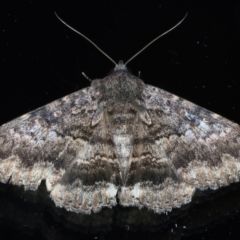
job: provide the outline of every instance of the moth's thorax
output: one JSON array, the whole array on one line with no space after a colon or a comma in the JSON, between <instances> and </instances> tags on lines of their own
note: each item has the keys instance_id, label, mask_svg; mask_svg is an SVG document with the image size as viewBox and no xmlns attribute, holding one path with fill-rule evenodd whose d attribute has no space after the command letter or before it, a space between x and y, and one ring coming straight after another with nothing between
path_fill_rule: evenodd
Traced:
<instances>
[{"instance_id":1,"label":"moth's thorax","mask_svg":"<svg viewBox=\"0 0 240 240\"><path fill-rule=\"evenodd\" d=\"M142 93L144 86L144 85L143 81L136 77L130 74L128 71L124 70L117 70L119 71L114 71L114 72L103 79L102 80L101 84L102 86L102 90L103 98L109 102L116 102L116 100L122 102L130 102L137 98L139 98Z\"/></svg>"},{"instance_id":2,"label":"moth's thorax","mask_svg":"<svg viewBox=\"0 0 240 240\"><path fill-rule=\"evenodd\" d=\"M123 70L119 70L110 75L103 80L102 91L102 97L104 112L106 116L108 122L111 126L111 134L133 134L134 126L138 112L141 107L141 101L144 83L139 79L127 72Z\"/></svg>"}]
</instances>

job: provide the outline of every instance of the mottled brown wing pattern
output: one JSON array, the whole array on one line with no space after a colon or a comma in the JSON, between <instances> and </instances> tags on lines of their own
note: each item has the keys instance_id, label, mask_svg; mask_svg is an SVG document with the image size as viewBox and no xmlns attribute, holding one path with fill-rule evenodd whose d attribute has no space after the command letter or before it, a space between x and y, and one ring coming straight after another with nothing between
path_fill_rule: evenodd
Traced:
<instances>
[{"instance_id":1,"label":"mottled brown wing pattern","mask_svg":"<svg viewBox=\"0 0 240 240\"><path fill-rule=\"evenodd\" d=\"M89 213L92 211L98 211L104 206L110 207L116 204L116 200L115 196L117 191L113 182L117 179L112 179L112 173L116 171L119 172L116 165L113 161L109 163L106 158L102 157L104 145L92 144L95 139L101 137L102 132L101 125L94 124L98 119L97 108L98 98L100 97L100 93L97 87L90 87L64 97L1 126L0 131L0 181L4 183L9 182L15 185L23 185L25 189L36 190L43 179L45 179L47 188L51 193L51 197L57 206L64 207L69 210L77 212ZM95 169L89 167L90 165L95 167Z\"/></svg>"},{"instance_id":2,"label":"mottled brown wing pattern","mask_svg":"<svg viewBox=\"0 0 240 240\"><path fill-rule=\"evenodd\" d=\"M189 202L196 188L203 190L208 188L215 189L240 180L240 154L239 150L240 138L240 127L236 124L218 115L163 90L147 85L146 86L143 93L147 110L152 122L150 126L145 126L142 128L143 136L146 135L144 143L143 154L133 162L129 175L128 184L119 194L123 205L131 205L141 207L145 206L157 212L164 212L172 209L172 207L178 207L185 203Z\"/></svg>"},{"instance_id":3,"label":"mottled brown wing pattern","mask_svg":"<svg viewBox=\"0 0 240 240\"><path fill-rule=\"evenodd\" d=\"M5 183L9 181L16 185L24 185L25 189L36 190L42 180L46 180L47 189L51 191L50 195L56 205L78 213L86 213L97 212L103 207L111 207L115 205L117 196L121 205L128 206L146 207L158 213L169 211L174 207L178 207L191 201L192 196L197 188L203 190L207 188L215 189L240 180L240 159L239 155L240 133L240 126L220 116L165 91L145 84L141 80L127 72L123 65L119 64L113 73L101 80L93 81L91 87L79 91L47 105L12 121L0 127L0 181Z\"/></svg>"}]
</instances>

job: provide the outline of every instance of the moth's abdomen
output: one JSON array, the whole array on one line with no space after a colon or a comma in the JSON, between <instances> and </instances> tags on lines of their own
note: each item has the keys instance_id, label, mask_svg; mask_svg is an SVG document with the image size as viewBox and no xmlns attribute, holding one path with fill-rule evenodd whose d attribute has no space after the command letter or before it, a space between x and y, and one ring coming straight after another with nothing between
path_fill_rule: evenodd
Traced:
<instances>
[{"instance_id":1,"label":"moth's abdomen","mask_svg":"<svg viewBox=\"0 0 240 240\"><path fill-rule=\"evenodd\" d=\"M128 112L112 114L113 115L109 116L110 122L111 135L114 146L114 151L119 163L120 172L123 182L125 182L131 163L132 152L133 148L134 133L135 129L136 116L136 112L131 111L128 111Z\"/></svg>"},{"instance_id":2,"label":"moth's abdomen","mask_svg":"<svg viewBox=\"0 0 240 240\"><path fill-rule=\"evenodd\" d=\"M123 180L125 180L129 170L131 162L131 156L133 145L133 136L130 134L121 134L117 135L113 135L113 139L115 150L116 155L119 163L120 171L122 179Z\"/></svg>"},{"instance_id":3,"label":"moth's abdomen","mask_svg":"<svg viewBox=\"0 0 240 240\"><path fill-rule=\"evenodd\" d=\"M124 134L120 135L113 135L113 141L114 143L117 156L121 159L125 159L129 158L132 150L132 140L133 136L128 134Z\"/></svg>"}]
</instances>

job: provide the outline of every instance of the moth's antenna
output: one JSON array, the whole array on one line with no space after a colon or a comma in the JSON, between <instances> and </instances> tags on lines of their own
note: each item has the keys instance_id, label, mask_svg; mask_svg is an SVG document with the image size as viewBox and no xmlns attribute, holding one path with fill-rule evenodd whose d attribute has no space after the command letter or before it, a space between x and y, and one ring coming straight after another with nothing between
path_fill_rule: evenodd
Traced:
<instances>
[{"instance_id":1,"label":"moth's antenna","mask_svg":"<svg viewBox=\"0 0 240 240\"><path fill-rule=\"evenodd\" d=\"M187 12L183 19L174 26L165 32L154 39L144 47L132 57L125 63L125 66L138 55L153 43L160 38L168 33L174 29L184 21L187 16L188 13Z\"/></svg>"},{"instance_id":2,"label":"moth's antenna","mask_svg":"<svg viewBox=\"0 0 240 240\"><path fill-rule=\"evenodd\" d=\"M116 65L118 64L109 56L101 49L92 41L83 34L76 30L70 26L59 17L55 11L55 13L56 17L66 26L72 30L77 33L88 41L95 47L110 60Z\"/></svg>"}]
</instances>

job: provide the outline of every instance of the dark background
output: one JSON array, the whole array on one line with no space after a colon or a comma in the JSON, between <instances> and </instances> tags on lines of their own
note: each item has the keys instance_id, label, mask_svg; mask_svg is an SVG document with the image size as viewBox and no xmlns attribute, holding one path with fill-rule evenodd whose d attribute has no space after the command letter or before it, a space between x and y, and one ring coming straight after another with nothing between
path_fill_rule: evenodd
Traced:
<instances>
[{"instance_id":1,"label":"dark background","mask_svg":"<svg viewBox=\"0 0 240 240\"><path fill-rule=\"evenodd\" d=\"M186 20L176 29L156 42L130 63L128 67L136 76L141 70L141 77L145 83L153 85L178 95L240 124L240 72L239 68L240 46L240 1L218 0L192 0L133 1L73 1L17 0L4 3L0 10L1 25L0 32L0 64L1 68L0 97L0 124L1 124L59 98L90 85L89 81L82 76L80 72L85 72L91 79L102 78L108 74L114 65L88 42L66 27L55 17L54 11L71 26L85 34L117 62L121 60L126 61L150 41L176 24L188 13ZM240 187L238 183L215 193L200 193L200 200L195 200L181 213L163 219L153 228L148 225L135 224L119 223L115 216L104 229L95 228L95 224L100 220L96 217L94 224L82 227L82 222L74 223L74 231L68 220L60 214L50 214L53 207L46 196L32 198L10 186L1 185L0 196L0 231L10 239L89 239L218 239L222 236L228 239L235 239L239 237L240 231L239 197ZM119 217L124 209L116 209ZM147 216L150 222L152 215Z\"/></svg>"}]
</instances>

